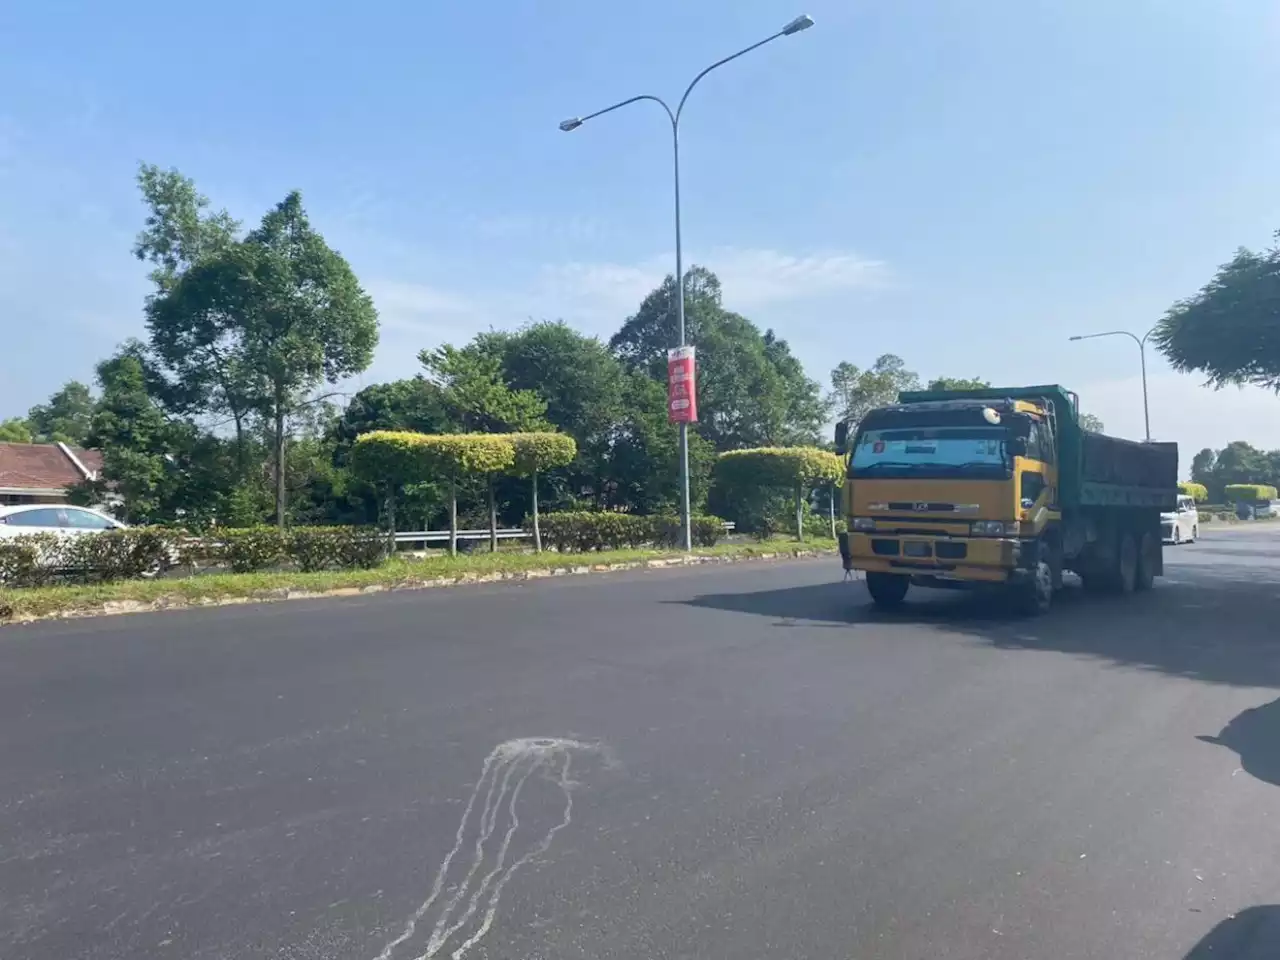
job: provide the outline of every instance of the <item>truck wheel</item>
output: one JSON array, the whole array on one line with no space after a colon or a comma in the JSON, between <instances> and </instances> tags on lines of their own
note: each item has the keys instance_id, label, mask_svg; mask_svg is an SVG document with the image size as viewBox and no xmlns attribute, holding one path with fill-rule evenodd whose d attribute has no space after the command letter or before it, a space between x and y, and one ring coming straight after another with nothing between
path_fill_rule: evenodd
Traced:
<instances>
[{"instance_id":1,"label":"truck wheel","mask_svg":"<svg viewBox=\"0 0 1280 960\"><path fill-rule=\"evenodd\" d=\"M866 585L873 601L876 606L884 609L896 608L902 604L910 586L909 578L901 575L876 572L866 572Z\"/></svg>"},{"instance_id":2,"label":"truck wheel","mask_svg":"<svg viewBox=\"0 0 1280 960\"><path fill-rule=\"evenodd\" d=\"M1159 546L1153 536L1149 533L1144 533L1141 538L1134 581L1134 589L1138 591L1146 591L1152 589L1158 564L1158 554Z\"/></svg>"},{"instance_id":3,"label":"truck wheel","mask_svg":"<svg viewBox=\"0 0 1280 960\"><path fill-rule=\"evenodd\" d=\"M1113 587L1114 591L1123 595L1131 594L1135 588L1138 574L1139 560L1138 547L1131 533L1122 533L1120 539L1115 568L1112 573L1114 582Z\"/></svg>"},{"instance_id":4,"label":"truck wheel","mask_svg":"<svg viewBox=\"0 0 1280 960\"><path fill-rule=\"evenodd\" d=\"M1054 589L1055 573L1049 548L1038 544L1035 564L1027 581L1016 584L1013 588L1014 605L1018 612L1030 616L1040 615L1048 612L1051 606Z\"/></svg>"}]
</instances>

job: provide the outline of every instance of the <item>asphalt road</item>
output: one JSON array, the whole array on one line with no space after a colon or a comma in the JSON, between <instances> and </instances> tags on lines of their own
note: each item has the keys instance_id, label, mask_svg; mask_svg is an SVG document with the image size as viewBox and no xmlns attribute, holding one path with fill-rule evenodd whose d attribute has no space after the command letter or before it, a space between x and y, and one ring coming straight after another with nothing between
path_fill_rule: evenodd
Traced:
<instances>
[{"instance_id":1,"label":"asphalt road","mask_svg":"<svg viewBox=\"0 0 1280 960\"><path fill-rule=\"evenodd\" d=\"M1280 524L1211 532L1198 544L1169 551L1169 577L1149 596L1099 601L1069 591L1048 618L1016 621L966 597L934 593L893 617L870 611L862 584L842 584L834 560L643 572L515 584L46 624L0 629L0 958L27 958L547 958L890 958L942 960L1277 958L1280 942Z\"/></svg>"}]
</instances>

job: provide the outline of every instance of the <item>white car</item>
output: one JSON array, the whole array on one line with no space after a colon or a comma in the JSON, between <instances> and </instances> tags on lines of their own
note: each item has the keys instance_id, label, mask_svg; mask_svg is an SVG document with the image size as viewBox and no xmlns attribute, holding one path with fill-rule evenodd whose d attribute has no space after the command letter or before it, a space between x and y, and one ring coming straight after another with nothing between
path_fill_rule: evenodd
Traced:
<instances>
[{"instance_id":1,"label":"white car","mask_svg":"<svg viewBox=\"0 0 1280 960\"><path fill-rule=\"evenodd\" d=\"M83 507L55 504L28 504L0 507L0 539L40 533L54 533L62 535L82 535L116 529L127 529L126 525L99 511Z\"/></svg>"},{"instance_id":2,"label":"white car","mask_svg":"<svg viewBox=\"0 0 1280 960\"><path fill-rule=\"evenodd\" d=\"M1177 509L1173 512L1166 512L1161 514L1163 541L1177 545L1186 542L1194 542L1198 537L1199 512L1193 497L1180 494L1177 499Z\"/></svg>"}]
</instances>

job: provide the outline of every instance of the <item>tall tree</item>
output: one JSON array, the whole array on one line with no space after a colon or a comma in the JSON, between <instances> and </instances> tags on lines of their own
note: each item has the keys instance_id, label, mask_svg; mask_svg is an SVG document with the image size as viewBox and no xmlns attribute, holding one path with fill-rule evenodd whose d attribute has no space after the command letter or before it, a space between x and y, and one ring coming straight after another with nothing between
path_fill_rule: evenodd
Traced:
<instances>
[{"instance_id":1,"label":"tall tree","mask_svg":"<svg viewBox=\"0 0 1280 960\"><path fill-rule=\"evenodd\" d=\"M821 426L823 410L818 386L805 376L784 342L769 332L763 334L748 319L723 307L720 282L712 272L695 265L685 276L686 338L697 347L698 432L720 449L792 442L815 435ZM675 279L669 275L642 303L610 342L610 347L628 369L642 371L658 382L666 382L667 350L678 343Z\"/></svg>"},{"instance_id":2,"label":"tall tree","mask_svg":"<svg viewBox=\"0 0 1280 960\"><path fill-rule=\"evenodd\" d=\"M1210 448L1204 448L1193 457L1190 470L1191 480L1209 488L1215 480L1214 468L1216 460L1216 452Z\"/></svg>"},{"instance_id":3,"label":"tall tree","mask_svg":"<svg viewBox=\"0 0 1280 960\"><path fill-rule=\"evenodd\" d=\"M164 170L155 165L141 164L136 180L148 212L142 230L135 239L134 256L154 266L149 276L156 288L147 301L146 312L151 353L164 368L162 395L168 406L181 412L229 419L233 422L242 469L247 467L247 421L254 409L253 374L243 355L243 344L236 339L234 319L213 308L194 315L184 312L192 299L168 296L191 268L218 258L236 244L241 224L224 210L210 210L210 200L198 191L193 181L174 169Z\"/></svg>"},{"instance_id":4,"label":"tall tree","mask_svg":"<svg viewBox=\"0 0 1280 960\"><path fill-rule=\"evenodd\" d=\"M832 390L830 400L838 419L848 422L851 436L860 422L871 410L893 404L901 391L919 389L920 383L917 374L907 369L902 359L894 354L883 354L866 370L848 362L841 362L831 373Z\"/></svg>"},{"instance_id":5,"label":"tall tree","mask_svg":"<svg viewBox=\"0 0 1280 960\"><path fill-rule=\"evenodd\" d=\"M1103 421L1095 415L1081 412L1078 416L1078 421L1081 428L1087 431L1095 433L1103 433L1105 429Z\"/></svg>"},{"instance_id":6,"label":"tall tree","mask_svg":"<svg viewBox=\"0 0 1280 960\"><path fill-rule=\"evenodd\" d=\"M927 389L931 391L958 391L987 389L991 387L990 382L979 378L960 378L940 377L929 381Z\"/></svg>"},{"instance_id":7,"label":"tall tree","mask_svg":"<svg viewBox=\"0 0 1280 960\"><path fill-rule=\"evenodd\" d=\"M28 413L28 422L37 440L41 442L52 442L59 441L74 445L82 445L90 433L95 402L87 385L72 379L51 396L47 404L33 406Z\"/></svg>"},{"instance_id":8,"label":"tall tree","mask_svg":"<svg viewBox=\"0 0 1280 960\"><path fill-rule=\"evenodd\" d=\"M368 367L377 338L377 312L345 260L310 226L297 191L278 204L247 237L190 266L167 290L157 296L155 306L169 315L172 329L195 335L212 324L229 355L236 357L235 374L242 377L250 407L265 418L271 437L276 521L283 526L287 514L286 441L289 417L307 406L307 396L324 382L335 383Z\"/></svg>"},{"instance_id":9,"label":"tall tree","mask_svg":"<svg viewBox=\"0 0 1280 960\"><path fill-rule=\"evenodd\" d=\"M1195 296L1175 303L1157 326L1152 339L1176 369L1206 373L1210 385L1221 387L1228 384L1253 384L1280 392L1280 245L1258 253L1242 247Z\"/></svg>"}]
</instances>

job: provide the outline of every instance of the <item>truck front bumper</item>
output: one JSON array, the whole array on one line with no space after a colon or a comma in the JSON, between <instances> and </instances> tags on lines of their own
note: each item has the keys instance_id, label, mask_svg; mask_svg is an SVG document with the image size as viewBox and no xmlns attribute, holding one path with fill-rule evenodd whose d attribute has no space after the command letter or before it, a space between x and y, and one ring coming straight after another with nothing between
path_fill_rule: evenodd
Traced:
<instances>
[{"instance_id":1,"label":"truck front bumper","mask_svg":"<svg viewBox=\"0 0 1280 960\"><path fill-rule=\"evenodd\" d=\"M845 569L935 578L945 580L1000 583L1018 579L1026 572L1020 568L1023 544L1018 538L937 537L851 532L841 536L841 556Z\"/></svg>"}]
</instances>

